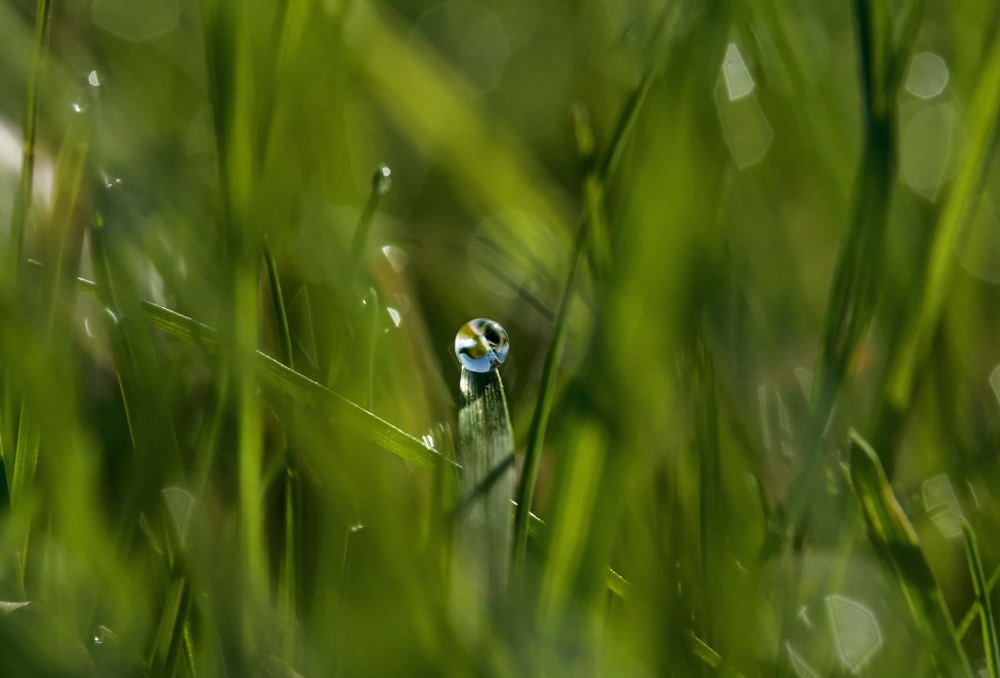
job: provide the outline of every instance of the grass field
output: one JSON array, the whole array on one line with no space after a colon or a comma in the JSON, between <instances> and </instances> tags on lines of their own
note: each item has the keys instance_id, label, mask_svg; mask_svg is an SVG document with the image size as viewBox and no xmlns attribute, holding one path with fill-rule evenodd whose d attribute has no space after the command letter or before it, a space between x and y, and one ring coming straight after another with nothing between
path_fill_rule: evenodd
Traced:
<instances>
[{"instance_id":1,"label":"grass field","mask_svg":"<svg viewBox=\"0 0 1000 678\"><path fill-rule=\"evenodd\" d=\"M0 676L635 676L1000 678L994 590L1000 571L1000 179L996 135L1000 112L1000 6L995 1L557 0L147 0L0 0ZM497 373L464 377L454 351L455 332L472 318L492 318L507 330L511 352Z\"/></svg>"}]
</instances>

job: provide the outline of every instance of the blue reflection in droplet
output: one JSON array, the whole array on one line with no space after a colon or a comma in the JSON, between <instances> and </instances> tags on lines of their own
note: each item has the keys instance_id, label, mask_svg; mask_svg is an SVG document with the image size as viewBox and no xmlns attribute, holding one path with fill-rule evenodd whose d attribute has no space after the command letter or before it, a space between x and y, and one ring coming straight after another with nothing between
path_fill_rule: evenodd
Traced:
<instances>
[{"instance_id":1,"label":"blue reflection in droplet","mask_svg":"<svg viewBox=\"0 0 1000 678\"><path fill-rule=\"evenodd\" d=\"M509 340L506 332L497 322L483 318L479 318L470 321L461 327L455 337L455 353L462 366L472 372L485 373L497 368L506 359L509 348Z\"/></svg>"}]
</instances>

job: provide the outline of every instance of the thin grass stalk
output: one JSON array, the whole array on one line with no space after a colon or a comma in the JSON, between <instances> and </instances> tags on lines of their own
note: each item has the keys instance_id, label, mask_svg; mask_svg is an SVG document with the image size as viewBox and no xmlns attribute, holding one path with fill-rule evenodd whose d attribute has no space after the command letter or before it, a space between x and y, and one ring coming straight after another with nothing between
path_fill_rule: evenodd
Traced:
<instances>
[{"instance_id":1,"label":"thin grass stalk","mask_svg":"<svg viewBox=\"0 0 1000 678\"><path fill-rule=\"evenodd\" d=\"M603 201L598 205L589 200L579 220L570 255L570 265L554 323L553 332L544 360L539 390L529 432L521 478L517 491L515 521L515 569L520 572L523 568L527 544L529 516L537 478L548 420L553 404L557 373L564 353L569 320L569 309L575 293L578 274L590 240L589 230L592 222L603 217L599 207L603 207ZM653 82L660 71L661 64L655 63L647 68L639 85L629 96L619 114L611 136L596 165L587 174L595 173L601 193L606 193L635 122ZM651 45L655 44L666 25L676 19L680 3L674 3L664 10L652 36Z\"/></svg>"},{"instance_id":2,"label":"thin grass stalk","mask_svg":"<svg viewBox=\"0 0 1000 678\"><path fill-rule=\"evenodd\" d=\"M963 517L962 526L970 571L979 608L983 642L989 678L998 678L1000 671L998 664L1000 660L1000 644L998 638L995 618L993 614L988 585L985 575L977 540L970 524Z\"/></svg>"},{"instance_id":3,"label":"thin grass stalk","mask_svg":"<svg viewBox=\"0 0 1000 678\"><path fill-rule=\"evenodd\" d=\"M964 640L971 628L982 607L979 599L977 598L966 612L957 628L957 633L960 639ZM987 596L991 595L997 584L1000 580L1000 566L998 566L990 577L986 584Z\"/></svg>"},{"instance_id":4,"label":"thin grass stalk","mask_svg":"<svg viewBox=\"0 0 1000 678\"><path fill-rule=\"evenodd\" d=\"M368 238L372 222L377 211L382 197L391 187L390 169L384 165L380 165L372 177L370 193L364 209L359 218L354 234L348 258L350 269L350 280L352 284L357 281L357 276L361 267L363 250Z\"/></svg>"},{"instance_id":5,"label":"thin grass stalk","mask_svg":"<svg viewBox=\"0 0 1000 678\"><path fill-rule=\"evenodd\" d=\"M278 586L279 607L284 627L283 654L285 662L290 666L296 666L297 647L299 563L300 492L297 455L295 451L294 430L289 431L287 425L284 434L285 460L284 513L284 548ZM294 371L294 362L290 332L276 263L265 237L263 250L269 277L273 303L284 364ZM286 398L283 403L285 422L294 422L294 413Z\"/></svg>"}]
</instances>

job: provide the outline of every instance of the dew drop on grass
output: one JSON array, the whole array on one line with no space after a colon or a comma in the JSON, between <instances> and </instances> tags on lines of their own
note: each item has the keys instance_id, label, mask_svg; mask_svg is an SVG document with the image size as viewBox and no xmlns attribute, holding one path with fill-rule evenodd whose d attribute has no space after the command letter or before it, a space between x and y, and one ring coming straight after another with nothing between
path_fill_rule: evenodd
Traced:
<instances>
[{"instance_id":1,"label":"dew drop on grass","mask_svg":"<svg viewBox=\"0 0 1000 678\"><path fill-rule=\"evenodd\" d=\"M455 339L455 350L457 358L463 367L471 372L486 373L498 367L506 359L509 349L509 341L507 333L497 322L484 318L478 318L468 322L459 329Z\"/></svg>"},{"instance_id":2,"label":"dew drop on grass","mask_svg":"<svg viewBox=\"0 0 1000 678\"><path fill-rule=\"evenodd\" d=\"M98 87L101 83L98 75L96 70L92 70L88 75L87 79L89 84L94 87Z\"/></svg>"},{"instance_id":3,"label":"dew drop on grass","mask_svg":"<svg viewBox=\"0 0 1000 678\"><path fill-rule=\"evenodd\" d=\"M392 185L391 171L386 165L380 164L373 177L372 182L372 191L381 196L388 193Z\"/></svg>"}]
</instances>

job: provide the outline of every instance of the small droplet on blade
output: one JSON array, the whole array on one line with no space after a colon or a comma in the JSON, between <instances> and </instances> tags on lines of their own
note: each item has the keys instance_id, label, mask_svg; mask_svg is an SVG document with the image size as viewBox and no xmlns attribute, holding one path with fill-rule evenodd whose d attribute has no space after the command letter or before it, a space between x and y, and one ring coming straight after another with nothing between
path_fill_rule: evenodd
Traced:
<instances>
[{"instance_id":1,"label":"small droplet on blade","mask_svg":"<svg viewBox=\"0 0 1000 678\"><path fill-rule=\"evenodd\" d=\"M509 340L506 332L497 322L484 318L479 318L470 321L461 327L456 335L455 342L455 350L457 358L463 367L471 372L486 373L498 367L506 359L509 349Z\"/></svg>"}]
</instances>

